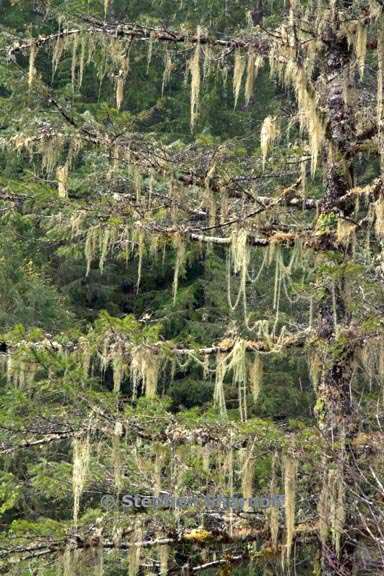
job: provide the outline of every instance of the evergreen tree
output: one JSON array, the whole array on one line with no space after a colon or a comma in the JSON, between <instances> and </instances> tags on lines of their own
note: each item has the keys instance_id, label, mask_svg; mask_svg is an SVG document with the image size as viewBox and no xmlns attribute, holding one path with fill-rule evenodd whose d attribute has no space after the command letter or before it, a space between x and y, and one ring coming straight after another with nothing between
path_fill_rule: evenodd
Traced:
<instances>
[{"instance_id":1,"label":"evergreen tree","mask_svg":"<svg viewBox=\"0 0 384 576\"><path fill-rule=\"evenodd\" d=\"M1 210L0 266L2 390L0 433L3 470L0 484L2 521L1 570L8 574L119 574L197 572L251 561L266 573L271 558L275 569L288 574L298 557L304 558L304 573L348 575L366 569L382 572L383 467L380 447L383 406L383 276L382 253L384 210L382 166L383 66L383 18L381 1L268 2L196 0L190 3L50 0L43 2L3 2L0 42ZM162 509L127 499L128 494L180 496L209 495L245 498L243 509L219 509L201 502ZM265 498L255 511L247 500L255 495ZM283 509L272 497L281 492L286 496Z\"/></svg>"}]
</instances>

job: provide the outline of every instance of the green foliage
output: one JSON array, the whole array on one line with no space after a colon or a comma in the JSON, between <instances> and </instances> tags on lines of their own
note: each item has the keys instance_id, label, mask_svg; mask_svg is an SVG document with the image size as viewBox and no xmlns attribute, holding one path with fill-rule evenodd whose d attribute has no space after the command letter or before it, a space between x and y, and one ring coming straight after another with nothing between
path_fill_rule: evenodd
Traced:
<instances>
[{"instance_id":1,"label":"green foliage","mask_svg":"<svg viewBox=\"0 0 384 576\"><path fill-rule=\"evenodd\" d=\"M305 354L317 350L322 371L345 361L355 343L351 316L359 326L360 335L368 338L382 331L381 243L374 237L375 211L356 202L353 218L359 221L359 243L343 248L333 246L339 214L335 211L300 210L301 200L323 201L327 174L322 165L309 180L310 151L292 89L279 84L288 67L272 78L268 62L260 71L248 101L243 77L236 109L233 91L233 68L238 48L218 49L196 44L196 29L210 37L248 39L280 24L288 13L286 2L264 2L263 27L251 25L255 1L192 0L188 2L140 0L51 0L47 1L0 0L0 444L1 448L0 508L5 546L60 539L59 553L64 553L63 541L78 531L82 538L91 538L102 525L105 538L119 542L120 531L132 538L136 519L145 517L142 509L131 511L123 518L118 513L118 497L127 492L241 493L245 467L243 452L254 459L252 490L269 495L275 453L275 490L284 486L283 454L296 450L300 460L298 521L314 517L314 494L321 475L322 441L313 424L329 424L329 407L310 382ZM155 511L144 519L142 539L178 534L188 527L205 542L207 532L195 523L209 521L202 512ZM181 43L123 39L122 29L113 34L107 26L134 22L156 31L171 28L191 35ZM380 394L371 374L381 371L380 349L365 358L370 381L367 392L365 377L350 386L358 390L371 426ZM278 116L282 134L263 167L259 130L267 116ZM22 560L20 567L5 563L0 572L49 576L56 572L49 557ZM46 42L31 59L31 46L9 53L8 46L78 27L82 30L63 42ZM380 173L379 159L353 158L353 175L359 186L368 184ZM191 58L196 53L201 59L198 119L191 131ZM76 572L101 574L98 543L92 543ZM127 559L113 549L105 560L104 576L127 574ZM332 299L332 327L320 337L322 303ZM174 557L178 568L189 558L205 563L191 543ZM251 382L251 359L262 361L262 377ZM113 512L102 509L101 495L117 496ZM71 521L76 488L80 505L79 527ZM221 383L225 395L226 409L212 401ZM283 352L285 341L298 334L299 344ZM315 3L307 1L292 9L313 11ZM220 362L230 362L221 382L218 377ZM268 566L254 566L254 574L268 573ZM311 81L321 72L310 63ZM318 158L331 154L325 145ZM302 575L310 573L304 557ZM304 53L311 36L299 46ZM231 363L231 352L241 351ZM126 74L123 90L118 81Z\"/></svg>"},{"instance_id":2,"label":"green foliage","mask_svg":"<svg viewBox=\"0 0 384 576\"><path fill-rule=\"evenodd\" d=\"M12 473L3 471L0 476L0 515L3 516L10 510L12 510L16 505L21 495L21 485L18 484L16 478Z\"/></svg>"}]
</instances>

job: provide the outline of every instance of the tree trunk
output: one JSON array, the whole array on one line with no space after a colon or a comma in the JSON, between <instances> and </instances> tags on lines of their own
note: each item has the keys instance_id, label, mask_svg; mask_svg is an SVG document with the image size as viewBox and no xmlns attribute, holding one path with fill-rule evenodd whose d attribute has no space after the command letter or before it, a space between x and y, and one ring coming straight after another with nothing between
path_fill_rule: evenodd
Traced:
<instances>
[{"instance_id":1,"label":"tree trunk","mask_svg":"<svg viewBox=\"0 0 384 576\"><path fill-rule=\"evenodd\" d=\"M350 388L352 375L353 350L350 339L350 317L346 306L344 294L344 280L337 274L332 285L322 285L323 294L318 311L318 330L319 355L323 362L321 378L317 390L316 412L318 424L327 445L323 460L323 470L328 482L326 498L331 501L324 503L334 509L325 520L327 524L333 516L333 528L322 542L322 574L347 576L352 573L353 541L351 537L354 523L353 508L350 504L352 477L351 479L352 442L357 430ZM344 79L351 60L351 52L346 37L341 35L339 25L335 24L326 33L326 56L325 77L327 89L325 104L327 119L328 156L327 160L326 191L320 210L320 216L330 216L333 226L338 217L348 217L348 213L341 214L337 209L337 202L351 186L349 151L354 139L354 119L353 112L345 101L344 90ZM335 249L334 230L326 238L324 260L327 264L335 266L335 256L339 265L349 256L347 248ZM332 252L332 258L327 257L328 250Z\"/></svg>"}]
</instances>

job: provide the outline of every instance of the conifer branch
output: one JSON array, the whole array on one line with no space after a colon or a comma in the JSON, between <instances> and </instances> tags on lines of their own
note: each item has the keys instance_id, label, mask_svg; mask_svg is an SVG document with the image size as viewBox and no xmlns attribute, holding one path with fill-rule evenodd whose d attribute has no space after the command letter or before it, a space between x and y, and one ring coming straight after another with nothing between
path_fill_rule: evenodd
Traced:
<instances>
[{"instance_id":1,"label":"conifer branch","mask_svg":"<svg viewBox=\"0 0 384 576\"><path fill-rule=\"evenodd\" d=\"M248 49L251 47L261 55L266 56L269 54L270 43L265 34L259 34L255 37L244 38L238 37L220 39L213 36L202 34L198 34L147 27L132 23L133 24L111 24L89 25L84 28L80 27L62 30L56 33L45 36L40 36L32 40L17 42L10 46L1 50L2 52L6 52L9 58L13 59L17 53L28 51L33 45L37 48L53 43L59 39L84 33L91 34L98 34L115 38L127 38L138 41L153 40L163 43L174 44L181 44L194 45L199 44L228 49L233 49L237 48Z\"/></svg>"}]
</instances>

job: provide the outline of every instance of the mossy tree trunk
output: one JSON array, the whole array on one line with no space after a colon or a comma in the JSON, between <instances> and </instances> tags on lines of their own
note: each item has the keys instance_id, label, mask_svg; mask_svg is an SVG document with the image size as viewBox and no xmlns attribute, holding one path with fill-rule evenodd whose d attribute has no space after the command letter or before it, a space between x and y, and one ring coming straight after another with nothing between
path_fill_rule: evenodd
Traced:
<instances>
[{"instance_id":1,"label":"mossy tree trunk","mask_svg":"<svg viewBox=\"0 0 384 576\"><path fill-rule=\"evenodd\" d=\"M320 356L322 360L322 372L317 391L316 415L326 446L323 460L324 482L336 484L336 491L327 495L337 501L325 502L328 509L327 517L323 519L327 524L327 536L322 543L322 573L329 575L351 574L353 569L353 549L351 536L354 529L354 517L349 487L352 483L351 466L353 457L352 442L357 431L351 389L354 357L351 322L345 299L345 279L342 272L343 266L350 256L350 248L335 244L335 234L325 232L322 238L323 246L322 264L335 272L333 279L320 280L322 293L318 308L317 336ZM351 151L355 136L353 111L345 100L345 78L349 71L352 58L351 47L336 21L333 28L326 32L325 66L324 77L326 88L325 104L328 143L325 194L320 209L320 218L325 218L331 228L339 218L350 218L353 207L346 207L340 212L339 200L352 185Z\"/></svg>"}]
</instances>

